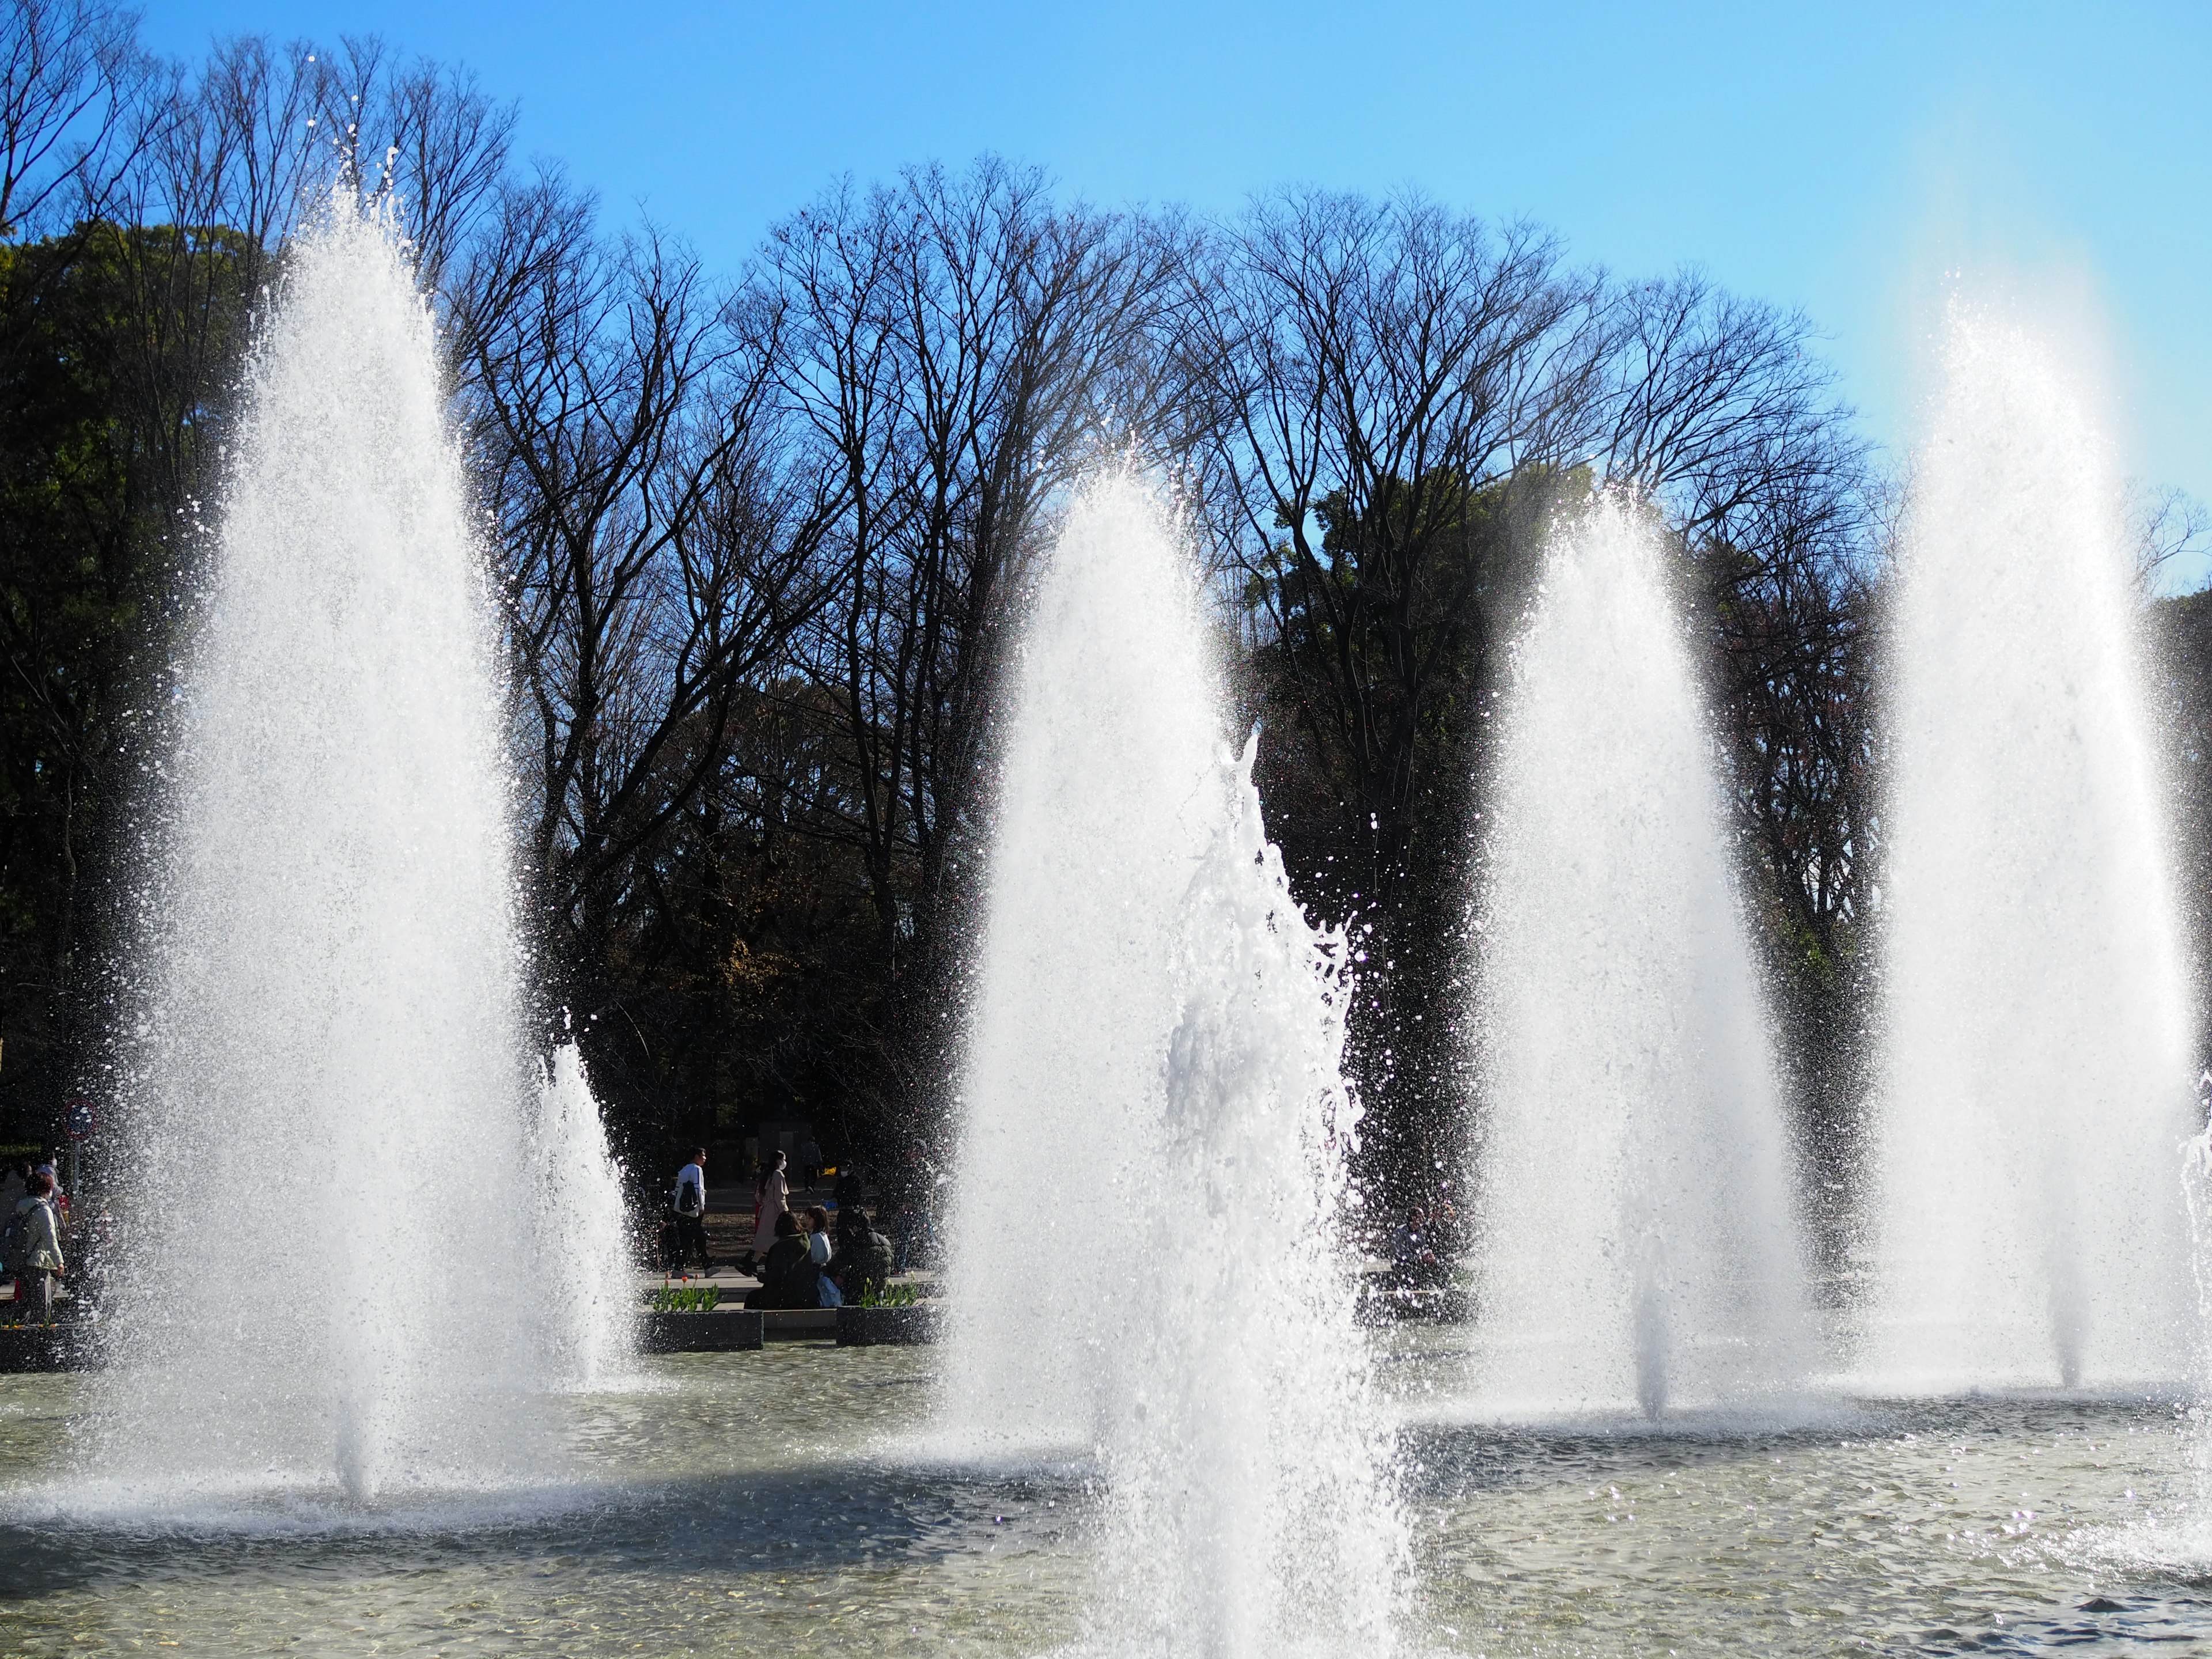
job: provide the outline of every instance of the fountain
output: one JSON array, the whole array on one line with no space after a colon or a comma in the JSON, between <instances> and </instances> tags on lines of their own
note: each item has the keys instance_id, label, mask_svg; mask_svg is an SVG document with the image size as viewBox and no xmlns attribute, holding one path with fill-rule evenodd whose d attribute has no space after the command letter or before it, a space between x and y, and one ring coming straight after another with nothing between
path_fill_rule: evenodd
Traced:
<instances>
[{"instance_id":1,"label":"fountain","mask_svg":"<svg viewBox=\"0 0 2212 1659\"><path fill-rule=\"evenodd\" d=\"M601 1112L574 1042L559 1042L544 1065L528 1163L541 1183L535 1207L555 1367L550 1375L556 1385L575 1389L599 1389L631 1376L636 1358L635 1265L622 1170L610 1150Z\"/></svg>"},{"instance_id":2,"label":"fountain","mask_svg":"<svg viewBox=\"0 0 2212 1659\"><path fill-rule=\"evenodd\" d=\"M1388 1645L1395 1628L1406 1540L1385 1479L1386 1443L1338 1242L1344 1167L1358 1115L1338 1073L1349 985L1343 938L1316 933L1291 897L1250 780L1257 733L1237 758L1222 748L1218 684L1196 588L1170 526L1137 482L1109 477L1079 503L1046 572L1018 662L971 1041L950 1279L954 1315L939 1411L945 1440L971 1457L1094 1459L1103 1485L1107 1547L1090 1615L1096 1639L1121 1649L1220 1656Z\"/></svg>"},{"instance_id":3,"label":"fountain","mask_svg":"<svg viewBox=\"0 0 2212 1659\"><path fill-rule=\"evenodd\" d=\"M1871 1385L1917 1393L2023 1385L2105 1386L2180 1379L2190 1365L2192 1304L2178 1149L2192 1131L2190 997L2139 661L2139 608L2119 514L2123 491L2110 448L2087 414L2084 382L2051 343L1996 313L1954 301L1894 596L1889 726L1893 752L1887 848L1886 1055L1876 1111L1879 1191L1874 1258L1880 1280L1862 1361Z\"/></svg>"},{"instance_id":4,"label":"fountain","mask_svg":"<svg viewBox=\"0 0 2212 1659\"><path fill-rule=\"evenodd\" d=\"M499 677L428 315L387 233L342 213L293 249L233 464L218 573L184 678L125 1115L125 1244L103 1372L0 1376L0 1651L934 1653L1243 1656L1264 1653L2023 1652L2204 1642L2203 1513L2212 1455L2163 1397L1989 1391L1995 1383L2184 1373L2184 981L2102 466L2060 375L2014 334L1967 317L1918 504L1902 596L1881 1292L1868 1349L1892 1382L1985 1390L1803 1421L1811 1352L1768 1030L1744 939L1713 753L1653 526L1607 501L1563 525L1526 638L1497 775L1481 912L1478 1420L1463 1409L1470 1332L1443 1323L1355 1328L1343 1161L1360 1124L1339 1069L1352 963L1295 904L1225 718L1199 584L1149 493L1109 476L1078 501L1041 580L1012 675L990 888L973 992L945 1346L628 1356L617 1339L630 1284L618 1180L574 1049L536 1067L520 1028ZM2212 1213L2212 1139L2186 1164L2197 1221Z\"/></svg>"},{"instance_id":5,"label":"fountain","mask_svg":"<svg viewBox=\"0 0 2212 1659\"><path fill-rule=\"evenodd\" d=\"M239 1497L247 1501L371 1503L529 1479L545 1467L539 1401L620 1360L619 1342L579 1329L550 1294L596 1291L583 1323L618 1327L627 1291L619 1193L592 1102L572 1050L532 1089L519 1000L502 702L481 554L448 426L432 320L403 248L386 225L337 205L290 246L276 306L252 362L222 518L219 561L178 694L179 738L168 779L165 872L143 896L152 938L135 1076L125 1098L128 1268L111 1310L102 1431L94 1437L88 1489L117 1504Z\"/></svg>"},{"instance_id":6,"label":"fountain","mask_svg":"<svg viewBox=\"0 0 2212 1659\"><path fill-rule=\"evenodd\" d=\"M1556 531L1538 604L1517 651L1514 698L1492 786L1479 929L1481 1101L1475 1139L1478 1394L1486 1411L1511 1417L1771 1407L1801 1385L1812 1354L1771 1036L1742 924L1710 734L1653 527L1631 506L1601 500Z\"/></svg>"}]
</instances>

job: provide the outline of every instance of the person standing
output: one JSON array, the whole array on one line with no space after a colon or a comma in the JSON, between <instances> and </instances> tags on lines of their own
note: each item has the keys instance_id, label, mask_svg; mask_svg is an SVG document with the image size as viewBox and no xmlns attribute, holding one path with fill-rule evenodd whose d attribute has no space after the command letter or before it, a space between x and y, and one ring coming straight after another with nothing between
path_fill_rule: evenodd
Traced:
<instances>
[{"instance_id":1,"label":"person standing","mask_svg":"<svg viewBox=\"0 0 2212 1659\"><path fill-rule=\"evenodd\" d=\"M15 1265L17 1302L37 1322L51 1324L53 1319L53 1302L57 1281L67 1271L62 1252L58 1220L52 1198L56 1185L51 1175L40 1170L31 1177L26 1196L18 1201L15 1230L17 1242L13 1253L21 1258Z\"/></svg>"},{"instance_id":2,"label":"person standing","mask_svg":"<svg viewBox=\"0 0 2212 1659\"><path fill-rule=\"evenodd\" d=\"M59 1182L57 1162L51 1161L36 1165L33 1174L45 1176L50 1183L49 1198L60 1224L65 1227L70 1214L70 1195Z\"/></svg>"},{"instance_id":3,"label":"person standing","mask_svg":"<svg viewBox=\"0 0 2212 1659\"><path fill-rule=\"evenodd\" d=\"M679 1271L688 1254L696 1249L702 1274L711 1274L712 1270L703 1220L706 1205L704 1179L705 1148L694 1147L690 1160L678 1172L671 1203L678 1231L676 1260Z\"/></svg>"},{"instance_id":4,"label":"person standing","mask_svg":"<svg viewBox=\"0 0 2212 1659\"><path fill-rule=\"evenodd\" d=\"M788 1155L779 1149L765 1164L759 1182L752 1251L757 1265L775 1245L779 1236L777 1219L788 1212L788 1182L785 1171Z\"/></svg>"}]
</instances>

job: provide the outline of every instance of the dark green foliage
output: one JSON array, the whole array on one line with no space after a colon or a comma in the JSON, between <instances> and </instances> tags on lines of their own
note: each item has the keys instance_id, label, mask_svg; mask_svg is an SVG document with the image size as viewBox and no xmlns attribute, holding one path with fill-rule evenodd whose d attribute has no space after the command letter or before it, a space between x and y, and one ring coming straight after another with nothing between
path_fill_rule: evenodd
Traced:
<instances>
[{"instance_id":1,"label":"dark green foliage","mask_svg":"<svg viewBox=\"0 0 2212 1659\"><path fill-rule=\"evenodd\" d=\"M0 1091L11 1127L51 1134L61 1098L79 1085L94 1028L99 945L112 925L118 878L130 852L127 811L137 783L136 737L155 726L184 573L193 542L192 489L210 456L220 378L232 369L243 323L246 244L228 230L90 222L56 237L0 249L0 1037L6 1041Z\"/></svg>"},{"instance_id":2,"label":"dark green foliage","mask_svg":"<svg viewBox=\"0 0 2212 1659\"><path fill-rule=\"evenodd\" d=\"M649 1298L649 1307L654 1313L711 1314L718 1307L720 1296L720 1287L712 1285L698 1286L663 1285L653 1290Z\"/></svg>"}]
</instances>

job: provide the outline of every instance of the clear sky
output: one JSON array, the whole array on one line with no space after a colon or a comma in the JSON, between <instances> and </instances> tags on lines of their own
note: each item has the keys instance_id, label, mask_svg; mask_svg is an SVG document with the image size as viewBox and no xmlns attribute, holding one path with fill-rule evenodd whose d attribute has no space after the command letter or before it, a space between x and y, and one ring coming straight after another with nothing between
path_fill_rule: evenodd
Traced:
<instances>
[{"instance_id":1,"label":"clear sky","mask_svg":"<svg viewBox=\"0 0 2212 1659\"><path fill-rule=\"evenodd\" d=\"M377 33L398 48L468 64L492 93L520 100L525 150L559 157L619 216L639 205L733 273L769 224L844 171L868 179L927 157L961 161L985 149L1045 165L1067 189L1103 204L1175 201L1220 210L1271 185L1299 181L1379 191L1412 185L1464 210L1545 221L1585 258L1632 273L1698 262L1729 286L1809 312L1878 442L1909 443L1932 301L1949 270L2058 289L2102 313L2130 469L2212 501L2212 0L2164 4L1735 3L1693 5L1103 4L607 3L607 0L152 0L146 27L157 50L190 57L216 34Z\"/></svg>"}]
</instances>

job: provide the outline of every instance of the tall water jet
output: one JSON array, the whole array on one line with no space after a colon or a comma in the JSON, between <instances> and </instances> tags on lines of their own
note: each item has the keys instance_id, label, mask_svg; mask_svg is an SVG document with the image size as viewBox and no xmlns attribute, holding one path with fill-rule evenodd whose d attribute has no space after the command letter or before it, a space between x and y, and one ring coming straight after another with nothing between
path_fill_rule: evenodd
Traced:
<instances>
[{"instance_id":1,"label":"tall water jet","mask_svg":"<svg viewBox=\"0 0 2212 1659\"><path fill-rule=\"evenodd\" d=\"M1387 1452L1339 1241L1344 1166L1357 1116L1339 1072L1347 985L1342 938L1316 933L1291 896L1250 782L1251 744L1238 759L1222 742L1220 699L1195 582L1171 531L1143 488L1118 477L1097 483L1075 509L1042 581L1018 665L967 1074L941 1419L951 1444L987 1457L1076 1456L1101 1471L1110 1520L1093 1613L1100 1641L1118 1649L1233 1656L1391 1641L1406 1545L1385 1475Z\"/></svg>"},{"instance_id":2,"label":"tall water jet","mask_svg":"<svg viewBox=\"0 0 2212 1659\"><path fill-rule=\"evenodd\" d=\"M520 1024L501 704L484 570L447 418L433 322L403 249L386 226L338 207L289 248L274 312L252 357L200 633L181 681L163 873L149 889L144 1030L127 1112L127 1263L111 1324L112 1369L94 1473L151 1504L212 1494L368 1499L507 1481L540 1468L542 1437L532 1402L572 1367L542 1274L557 1160L598 1136L598 1122L533 1123L537 1091Z\"/></svg>"},{"instance_id":3,"label":"tall water jet","mask_svg":"<svg viewBox=\"0 0 2212 1659\"><path fill-rule=\"evenodd\" d=\"M2142 678L2140 617L2112 448L2088 416L2084 381L2047 342L2006 318L1954 302L1901 554L1892 631L1884 1067L1876 1104L1878 1287L1863 1359L1872 1382L1914 1391L2027 1384L2095 1385L2179 1378L2188 1364L2191 1293L2177 1149L2193 1129L2188 986Z\"/></svg>"},{"instance_id":4,"label":"tall water jet","mask_svg":"<svg viewBox=\"0 0 2212 1659\"><path fill-rule=\"evenodd\" d=\"M622 1169L609 1148L601 1112L574 1042L560 1042L544 1065L529 1160L542 1182L537 1199L542 1281L550 1314L555 1381L577 1389L614 1382L629 1374L636 1358L636 1265Z\"/></svg>"},{"instance_id":5,"label":"tall water jet","mask_svg":"<svg viewBox=\"0 0 2212 1659\"><path fill-rule=\"evenodd\" d=\"M1513 695L1492 791L1477 943L1479 1050L1483 1102L1475 1139L1478 1395L1489 1412L1527 1416L1771 1405L1802 1384L1809 1354L1802 1254L1769 1028L1744 930L1711 735L1653 529L1627 506L1601 501L1555 532L1537 605L1517 648Z\"/></svg>"}]
</instances>

